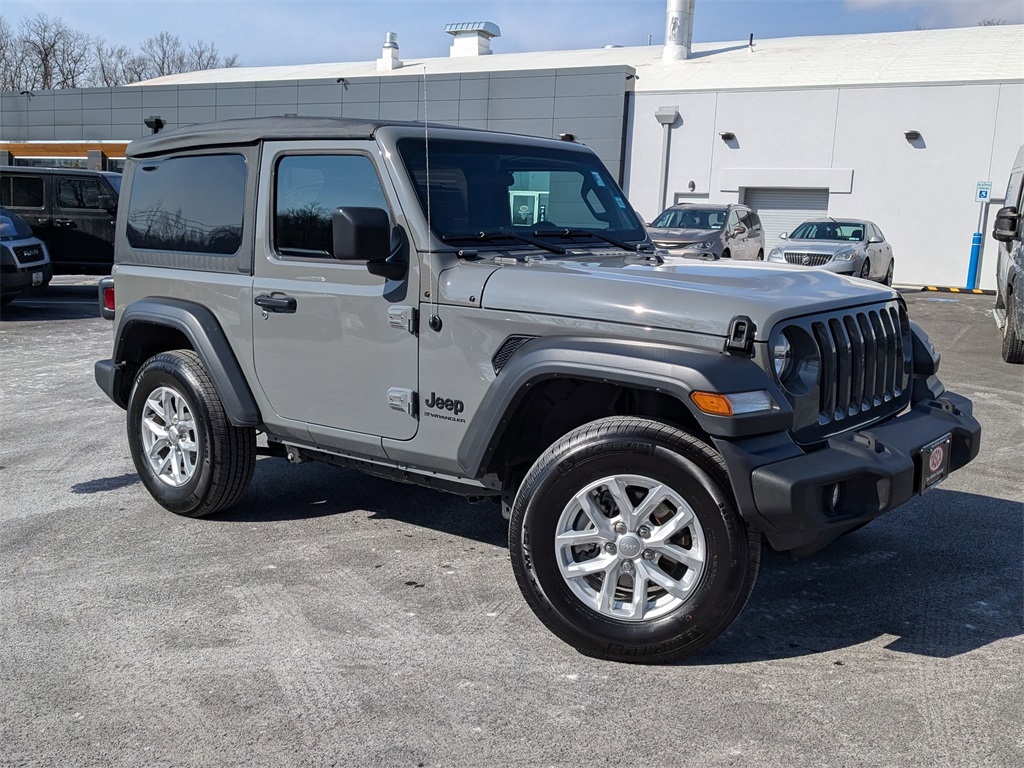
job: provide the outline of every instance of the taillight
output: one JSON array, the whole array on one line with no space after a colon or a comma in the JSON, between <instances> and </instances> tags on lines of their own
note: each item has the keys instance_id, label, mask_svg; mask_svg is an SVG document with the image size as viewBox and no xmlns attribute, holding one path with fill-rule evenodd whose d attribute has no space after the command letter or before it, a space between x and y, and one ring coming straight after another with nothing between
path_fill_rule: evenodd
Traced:
<instances>
[{"instance_id":1,"label":"taillight","mask_svg":"<svg viewBox=\"0 0 1024 768\"><path fill-rule=\"evenodd\" d=\"M103 293L103 304L104 308L111 311L115 311L115 289L112 287L105 287Z\"/></svg>"}]
</instances>

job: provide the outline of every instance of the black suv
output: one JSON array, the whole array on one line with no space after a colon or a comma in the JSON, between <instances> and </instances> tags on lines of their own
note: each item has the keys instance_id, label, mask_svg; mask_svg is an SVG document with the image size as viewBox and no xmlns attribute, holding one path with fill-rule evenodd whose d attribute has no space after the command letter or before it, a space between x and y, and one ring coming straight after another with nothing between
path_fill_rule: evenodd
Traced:
<instances>
[{"instance_id":1,"label":"black suv","mask_svg":"<svg viewBox=\"0 0 1024 768\"><path fill-rule=\"evenodd\" d=\"M112 268L116 210L122 174L87 170L5 166L0 168L0 205L13 210L28 222L36 236L47 244L55 274L109 274Z\"/></svg>"}]
</instances>

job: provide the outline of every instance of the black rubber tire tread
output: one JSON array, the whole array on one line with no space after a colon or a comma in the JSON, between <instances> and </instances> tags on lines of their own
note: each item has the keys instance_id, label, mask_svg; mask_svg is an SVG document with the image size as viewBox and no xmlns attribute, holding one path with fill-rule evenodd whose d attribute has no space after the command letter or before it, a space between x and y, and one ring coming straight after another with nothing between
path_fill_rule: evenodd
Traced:
<instances>
[{"instance_id":1,"label":"black rubber tire tread","mask_svg":"<svg viewBox=\"0 0 1024 768\"><path fill-rule=\"evenodd\" d=\"M13 294L9 295L0 297L0 307L4 307L7 306L17 298L19 294Z\"/></svg>"},{"instance_id":2,"label":"black rubber tire tread","mask_svg":"<svg viewBox=\"0 0 1024 768\"><path fill-rule=\"evenodd\" d=\"M1001 354L1004 361L1013 364L1019 364L1024 363L1024 338L1021 334L1021 330L1016 327L1014 302L1015 303L1014 295L1010 295L1005 312L1005 320L1003 331Z\"/></svg>"},{"instance_id":3,"label":"black rubber tire tread","mask_svg":"<svg viewBox=\"0 0 1024 768\"><path fill-rule=\"evenodd\" d=\"M893 283L894 271L894 260L890 260L890 261L884 281L885 285L891 287Z\"/></svg>"},{"instance_id":4,"label":"black rubber tire tread","mask_svg":"<svg viewBox=\"0 0 1024 768\"><path fill-rule=\"evenodd\" d=\"M721 258L731 258L731 253L730 249L724 249Z\"/></svg>"},{"instance_id":5,"label":"black rubber tire tread","mask_svg":"<svg viewBox=\"0 0 1024 768\"><path fill-rule=\"evenodd\" d=\"M136 376L127 408L129 443L138 473L156 500L169 511L188 517L203 517L231 507L243 496L253 476L256 460L256 429L249 427L237 427L230 423L214 386L199 356L193 350L176 350L156 355L145 362ZM137 426L137 399L140 383L155 373L177 380L203 433L205 444L203 465L196 475L195 492L183 499L169 498L163 485L153 476L143 456ZM151 387L142 397L148 396Z\"/></svg>"},{"instance_id":6,"label":"black rubber tire tread","mask_svg":"<svg viewBox=\"0 0 1024 768\"><path fill-rule=\"evenodd\" d=\"M757 260L762 261L764 260L764 252L763 250L759 250L757 256Z\"/></svg>"},{"instance_id":7,"label":"black rubber tire tread","mask_svg":"<svg viewBox=\"0 0 1024 768\"><path fill-rule=\"evenodd\" d=\"M857 276L864 279L870 279L870 261L866 258Z\"/></svg>"},{"instance_id":8,"label":"black rubber tire tread","mask_svg":"<svg viewBox=\"0 0 1024 768\"><path fill-rule=\"evenodd\" d=\"M717 639L731 624L749 600L759 569L762 548L760 532L748 526L739 515L731 490L727 466L721 456L711 446L689 433L671 424L635 417L609 417L585 424L562 437L539 457L527 474L516 497L511 516L509 542L513 571L526 600L536 615L551 631L584 655L607 660L646 664L664 664L692 656ZM729 539L733 544L733 567L740 563L742 583L714 626L707 627L693 639L685 639L692 631L680 634L672 643L658 642L648 646L636 645L627 651L617 652L581 640L565 632L556 608L545 594L527 560L532 561L532 552L524 556L521 531L532 497L549 477L567 471L558 464L568 456L581 465L603 447L635 455L640 444L653 445L672 452L694 467L715 485L717 503ZM671 615L676 616L682 613L682 607Z\"/></svg>"}]
</instances>

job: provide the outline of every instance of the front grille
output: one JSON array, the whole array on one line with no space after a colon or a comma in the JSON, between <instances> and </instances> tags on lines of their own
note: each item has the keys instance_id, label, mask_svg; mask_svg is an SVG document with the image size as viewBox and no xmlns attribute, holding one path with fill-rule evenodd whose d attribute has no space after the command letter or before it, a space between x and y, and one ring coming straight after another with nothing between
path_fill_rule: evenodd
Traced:
<instances>
[{"instance_id":1,"label":"front grille","mask_svg":"<svg viewBox=\"0 0 1024 768\"><path fill-rule=\"evenodd\" d=\"M19 263L23 265L26 265L42 261L45 256L41 245L32 245L30 246L22 246L13 248L14 253Z\"/></svg>"},{"instance_id":2,"label":"front grille","mask_svg":"<svg viewBox=\"0 0 1024 768\"><path fill-rule=\"evenodd\" d=\"M784 255L787 262L791 264L798 264L806 266L821 266L827 263L832 259L832 255L826 254L795 252L785 252Z\"/></svg>"},{"instance_id":3,"label":"front grille","mask_svg":"<svg viewBox=\"0 0 1024 768\"><path fill-rule=\"evenodd\" d=\"M817 440L897 412L907 405L910 396L909 385L912 366L912 347L909 320L901 302L890 302L881 305L793 321L811 334L820 355L820 371L817 386L792 399L798 422L795 426L796 438L802 442Z\"/></svg>"}]
</instances>

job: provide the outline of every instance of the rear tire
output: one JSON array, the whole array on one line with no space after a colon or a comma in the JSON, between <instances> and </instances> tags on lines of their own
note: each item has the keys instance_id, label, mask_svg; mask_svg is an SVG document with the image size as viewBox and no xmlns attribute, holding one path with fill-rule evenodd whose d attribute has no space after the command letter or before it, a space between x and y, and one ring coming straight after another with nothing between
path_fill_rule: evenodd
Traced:
<instances>
[{"instance_id":1,"label":"rear tire","mask_svg":"<svg viewBox=\"0 0 1024 768\"><path fill-rule=\"evenodd\" d=\"M510 524L510 551L514 574L531 609L552 632L587 656L631 663L663 663L694 655L723 633L745 605L756 579L761 551L759 532L749 529L739 515L731 493L724 461L709 445L673 426L633 417L612 417L588 423L565 435L534 463L515 498Z\"/></svg>"},{"instance_id":2,"label":"rear tire","mask_svg":"<svg viewBox=\"0 0 1024 768\"><path fill-rule=\"evenodd\" d=\"M255 429L233 426L229 421L210 378L197 354L189 349L156 354L143 365L135 379L127 408L127 428L130 451L140 478L157 502L175 514L192 517L209 515L235 504L245 492L254 471L256 456Z\"/></svg>"},{"instance_id":3,"label":"rear tire","mask_svg":"<svg viewBox=\"0 0 1024 768\"><path fill-rule=\"evenodd\" d=\"M759 250L757 256L757 260L762 261L764 260L764 252L763 250Z\"/></svg>"},{"instance_id":4,"label":"rear tire","mask_svg":"<svg viewBox=\"0 0 1024 768\"><path fill-rule=\"evenodd\" d=\"M726 250L723 250L721 258L726 259L731 258L731 251L728 249L724 249Z\"/></svg>"},{"instance_id":5,"label":"rear tire","mask_svg":"<svg viewBox=\"0 0 1024 768\"><path fill-rule=\"evenodd\" d=\"M1001 354L1004 361L1013 364L1019 364L1024 363L1024 340L1021 336L1021 331L1017 328L1015 306L1016 301L1013 294L1007 296L1006 318L1003 328L1003 333Z\"/></svg>"}]
</instances>

